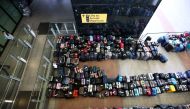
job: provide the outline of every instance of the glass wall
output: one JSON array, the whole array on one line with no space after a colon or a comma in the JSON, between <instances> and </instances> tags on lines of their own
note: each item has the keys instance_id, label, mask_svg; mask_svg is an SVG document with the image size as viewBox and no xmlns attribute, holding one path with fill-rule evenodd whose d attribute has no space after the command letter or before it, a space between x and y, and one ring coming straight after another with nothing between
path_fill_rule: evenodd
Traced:
<instances>
[{"instance_id":1,"label":"glass wall","mask_svg":"<svg viewBox=\"0 0 190 109\"><path fill-rule=\"evenodd\" d=\"M52 70L53 52L55 48L56 40L55 40L60 34L63 35L67 35L72 34L76 35L77 33L76 31L74 22L63 22L59 23L50 23L48 35L47 33L47 39L44 46L43 52L39 66L37 74L37 79L36 77L35 85L30 98L29 104L27 109L45 109L45 108L47 101L46 96L47 88L50 78L51 80L52 72L53 72Z\"/></svg>"},{"instance_id":2,"label":"glass wall","mask_svg":"<svg viewBox=\"0 0 190 109\"><path fill-rule=\"evenodd\" d=\"M71 0L76 23L79 34L80 35L100 34L105 36L106 35L113 35L118 36L125 37L129 35L133 37L139 37L142 32L153 15L155 11L161 0ZM81 14L103 14L107 14L107 22L101 23L82 23ZM86 16L87 21L89 21L89 16Z\"/></svg>"},{"instance_id":3,"label":"glass wall","mask_svg":"<svg viewBox=\"0 0 190 109\"><path fill-rule=\"evenodd\" d=\"M5 55L5 58L1 59L0 62L0 82L1 86L0 91L0 108L5 109L11 109L15 101L15 100L18 90L25 67L28 59L29 53L31 50L31 48L23 41L26 40L27 40L31 47L34 41L35 37L31 36L31 35L26 33L23 28L25 27L21 27L18 33L18 34L14 35L16 36L15 41L14 39L8 48L7 47L7 52L2 55ZM22 39L21 37L22 35Z\"/></svg>"},{"instance_id":4,"label":"glass wall","mask_svg":"<svg viewBox=\"0 0 190 109\"><path fill-rule=\"evenodd\" d=\"M44 47L43 53L41 58L40 65L38 69L37 77L36 80L34 88L31 95L28 107L28 109L44 109L44 108L46 101L46 91L49 78L51 70L52 64L50 62L52 59L53 47L49 40L50 39L47 39L45 44Z\"/></svg>"}]
</instances>

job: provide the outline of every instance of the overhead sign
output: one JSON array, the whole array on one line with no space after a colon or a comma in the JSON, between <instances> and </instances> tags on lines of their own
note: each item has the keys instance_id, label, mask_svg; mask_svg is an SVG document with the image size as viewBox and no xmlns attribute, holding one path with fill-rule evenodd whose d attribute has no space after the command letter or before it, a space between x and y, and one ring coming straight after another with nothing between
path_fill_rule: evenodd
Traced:
<instances>
[{"instance_id":1,"label":"overhead sign","mask_svg":"<svg viewBox=\"0 0 190 109\"><path fill-rule=\"evenodd\" d=\"M82 23L107 23L107 14L81 14Z\"/></svg>"}]
</instances>

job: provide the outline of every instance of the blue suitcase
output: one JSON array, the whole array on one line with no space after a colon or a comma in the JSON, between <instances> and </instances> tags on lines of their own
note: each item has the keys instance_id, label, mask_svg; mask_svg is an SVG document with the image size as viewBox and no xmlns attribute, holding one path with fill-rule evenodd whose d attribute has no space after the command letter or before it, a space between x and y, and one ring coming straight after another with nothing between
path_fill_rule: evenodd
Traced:
<instances>
[{"instance_id":1,"label":"blue suitcase","mask_svg":"<svg viewBox=\"0 0 190 109\"><path fill-rule=\"evenodd\" d=\"M159 59L162 63L166 63L168 60L169 59L165 56L161 54L159 55Z\"/></svg>"},{"instance_id":2,"label":"blue suitcase","mask_svg":"<svg viewBox=\"0 0 190 109\"><path fill-rule=\"evenodd\" d=\"M185 71L186 74L189 79L190 77L190 70Z\"/></svg>"}]
</instances>

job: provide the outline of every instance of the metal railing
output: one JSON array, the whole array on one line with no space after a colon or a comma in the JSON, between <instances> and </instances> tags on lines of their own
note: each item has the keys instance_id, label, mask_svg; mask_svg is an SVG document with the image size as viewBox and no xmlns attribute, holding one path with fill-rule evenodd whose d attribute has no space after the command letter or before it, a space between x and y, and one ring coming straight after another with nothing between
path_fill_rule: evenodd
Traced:
<instances>
[{"instance_id":1,"label":"metal railing","mask_svg":"<svg viewBox=\"0 0 190 109\"><path fill-rule=\"evenodd\" d=\"M29 102L27 108L28 109L43 109L45 105L46 99L46 91L47 87L46 89L48 83L49 75L51 72L51 65L50 61L52 56L53 50L53 48L48 40L50 39L46 38L46 41L43 48L44 48L43 51L40 62L37 74L37 77L36 78L34 87L30 96Z\"/></svg>"}]
</instances>

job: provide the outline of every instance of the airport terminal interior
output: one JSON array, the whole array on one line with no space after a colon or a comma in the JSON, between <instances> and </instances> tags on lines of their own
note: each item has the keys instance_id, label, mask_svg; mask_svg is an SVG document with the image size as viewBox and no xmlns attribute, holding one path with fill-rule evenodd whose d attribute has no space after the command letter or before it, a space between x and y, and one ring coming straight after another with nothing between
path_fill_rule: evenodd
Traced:
<instances>
[{"instance_id":1,"label":"airport terminal interior","mask_svg":"<svg viewBox=\"0 0 190 109\"><path fill-rule=\"evenodd\" d=\"M0 81L1 85L0 90L0 109L190 109L190 23L189 18L190 0L0 0Z\"/></svg>"}]
</instances>

